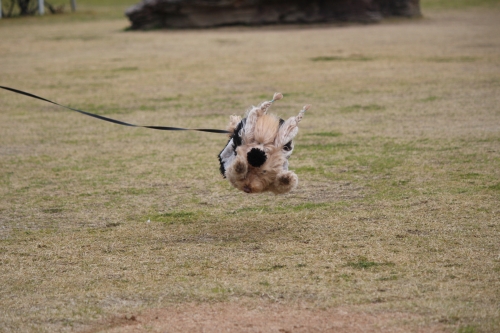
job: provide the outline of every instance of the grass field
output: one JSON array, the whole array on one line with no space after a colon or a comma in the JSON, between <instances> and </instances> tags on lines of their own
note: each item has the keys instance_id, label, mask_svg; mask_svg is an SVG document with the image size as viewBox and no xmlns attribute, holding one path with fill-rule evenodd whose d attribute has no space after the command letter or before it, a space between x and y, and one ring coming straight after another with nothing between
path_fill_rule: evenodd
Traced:
<instances>
[{"instance_id":1,"label":"grass field","mask_svg":"<svg viewBox=\"0 0 500 333\"><path fill-rule=\"evenodd\" d=\"M121 14L130 2L79 2L80 13L0 20L0 85L26 90L62 104L130 122L148 125L225 128L231 114L243 114L248 107L270 98L278 90L286 96L271 109L283 118L295 115L305 103L314 105L302 121L290 167L299 177L299 188L286 196L248 195L238 192L219 176L217 155L228 139L223 135L128 128L96 120L46 103L0 90L0 332L113 331L157 332L164 326L147 320L166 316L162 309L221 309L280 311L298 319L344 312L352 317L338 332L499 332L500 326L500 44L498 1L422 1L424 19L391 20L375 25L325 25L177 31L125 32L128 23ZM315 331L304 322L303 327L282 328L282 332ZM269 318L261 314L263 328Z\"/></svg>"}]
</instances>

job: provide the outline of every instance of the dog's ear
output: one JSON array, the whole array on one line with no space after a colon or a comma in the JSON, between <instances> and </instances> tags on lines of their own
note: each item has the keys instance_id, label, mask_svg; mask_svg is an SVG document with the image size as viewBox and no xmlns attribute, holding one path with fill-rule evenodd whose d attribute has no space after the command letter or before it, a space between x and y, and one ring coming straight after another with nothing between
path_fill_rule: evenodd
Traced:
<instances>
[{"instance_id":1,"label":"dog's ear","mask_svg":"<svg viewBox=\"0 0 500 333\"><path fill-rule=\"evenodd\" d=\"M275 140L275 147L282 147L291 142L293 138L297 135L298 131L298 124L302 119L304 114L311 106L306 104L296 117L291 117L284 122L279 129L278 134Z\"/></svg>"}]
</instances>

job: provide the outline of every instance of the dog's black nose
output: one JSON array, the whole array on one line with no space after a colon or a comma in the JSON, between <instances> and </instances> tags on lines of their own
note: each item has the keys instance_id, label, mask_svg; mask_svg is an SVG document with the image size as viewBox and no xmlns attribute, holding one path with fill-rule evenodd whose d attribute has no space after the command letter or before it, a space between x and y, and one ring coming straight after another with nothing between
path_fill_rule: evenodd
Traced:
<instances>
[{"instance_id":1,"label":"dog's black nose","mask_svg":"<svg viewBox=\"0 0 500 333\"><path fill-rule=\"evenodd\" d=\"M265 152L260 149L256 148L252 148L247 154L247 160L250 165L254 167L259 167L265 163L267 159Z\"/></svg>"}]
</instances>

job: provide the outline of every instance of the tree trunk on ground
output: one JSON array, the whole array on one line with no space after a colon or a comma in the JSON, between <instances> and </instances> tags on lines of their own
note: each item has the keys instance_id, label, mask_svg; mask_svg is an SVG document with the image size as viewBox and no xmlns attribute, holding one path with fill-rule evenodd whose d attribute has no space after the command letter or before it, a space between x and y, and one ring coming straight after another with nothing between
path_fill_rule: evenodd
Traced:
<instances>
[{"instance_id":1,"label":"tree trunk on ground","mask_svg":"<svg viewBox=\"0 0 500 333\"><path fill-rule=\"evenodd\" d=\"M331 22L376 22L387 16L402 16L411 17L420 16L419 0L279 0L143 0L142 2L129 8L126 13L132 23L131 28L136 29L171 28L203 28L228 25L253 25L276 24Z\"/></svg>"}]
</instances>

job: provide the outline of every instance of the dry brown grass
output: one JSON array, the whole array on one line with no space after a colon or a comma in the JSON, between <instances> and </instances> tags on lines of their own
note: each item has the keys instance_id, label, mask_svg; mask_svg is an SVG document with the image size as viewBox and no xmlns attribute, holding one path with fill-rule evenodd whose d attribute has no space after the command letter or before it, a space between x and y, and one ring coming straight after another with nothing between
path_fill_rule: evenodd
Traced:
<instances>
[{"instance_id":1,"label":"dry brown grass","mask_svg":"<svg viewBox=\"0 0 500 333\"><path fill-rule=\"evenodd\" d=\"M0 332L58 331L105 328L109 318L152 313L147 309L223 302L238 307L267 306L308 307L314 311L334 311L339 308L366 315L362 321L372 325L371 317L390 318L392 327L419 332L431 327L464 333L499 331L500 267L499 217L500 175L500 36L498 32L499 9L429 12L422 20L389 22L372 26L339 26L239 28L193 31L122 32L127 22L114 20L28 24L1 22L0 84L29 91L64 104L139 124L224 128L231 113L242 114L248 106L269 98L276 90L284 93L285 99L274 104L273 110L284 117L296 114L306 102L314 105L301 124L290 166L300 177L299 189L287 196L244 195L220 178L216 156L226 143L226 137L214 134L165 132L119 127L1 90L0 137Z\"/></svg>"}]
</instances>

